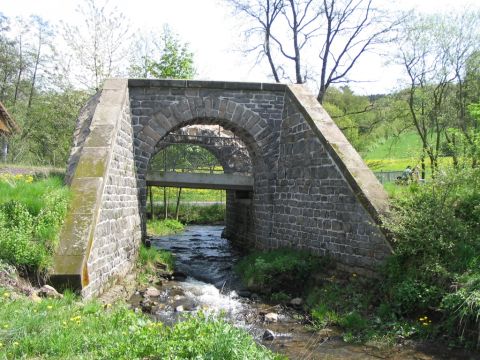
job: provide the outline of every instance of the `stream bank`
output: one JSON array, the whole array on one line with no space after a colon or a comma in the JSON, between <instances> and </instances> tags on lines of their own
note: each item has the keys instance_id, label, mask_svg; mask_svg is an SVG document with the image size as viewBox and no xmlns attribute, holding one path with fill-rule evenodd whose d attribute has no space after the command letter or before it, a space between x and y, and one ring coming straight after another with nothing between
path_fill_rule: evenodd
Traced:
<instances>
[{"instance_id":1,"label":"stream bank","mask_svg":"<svg viewBox=\"0 0 480 360\"><path fill-rule=\"evenodd\" d=\"M326 328L319 331L311 331L305 314L291 306L272 305L264 302L257 295L247 291L233 270L233 266L241 256L226 240L221 238L222 226L188 226L183 233L151 239L153 246L174 252L176 259L176 268L173 276L160 279L148 288L138 289L130 300L132 306L150 314L153 318L166 324L173 324L192 314L202 313L222 316L229 322L248 331L256 340L274 351L285 355L292 359L415 359L431 360L438 359L475 359L472 355L450 351L442 346L431 344L418 344L407 341L400 345L386 348L363 345L356 345L344 342L340 329Z\"/></svg>"}]
</instances>

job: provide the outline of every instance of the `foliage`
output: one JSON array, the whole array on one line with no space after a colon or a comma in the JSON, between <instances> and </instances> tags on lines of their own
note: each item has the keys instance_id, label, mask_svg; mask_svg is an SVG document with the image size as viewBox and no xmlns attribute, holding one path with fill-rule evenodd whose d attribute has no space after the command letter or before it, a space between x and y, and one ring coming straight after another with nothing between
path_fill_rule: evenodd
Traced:
<instances>
[{"instance_id":1,"label":"foliage","mask_svg":"<svg viewBox=\"0 0 480 360\"><path fill-rule=\"evenodd\" d=\"M480 257L480 169L465 169L461 171L451 169L442 173L428 185L415 187L400 198L396 199L391 213L385 220L385 225L393 236L395 253L388 261L385 270L384 293L394 311L400 315L413 315L419 312L439 311L442 317L439 327L451 334L462 334L461 341L476 339L478 335L478 311L480 304L478 300L478 264Z\"/></svg>"},{"instance_id":2,"label":"foliage","mask_svg":"<svg viewBox=\"0 0 480 360\"><path fill-rule=\"evenodd\" d=\"M220 319L202 315L189 317L171 328L155 322L143 315L133 312L124 304L103 305L95 301L83 303L70 294L59 300L43 300L35 304L25 297L13 297L7 290L0 289L0 357L12 358L73 359L135 359L172 358L239 359L278 359L283 358L256 344L248 333L231 325Z\"/></svg>"},{"instance_id":3,"label":"foliage","mask_svg":"<svg viewBox=\"0 0 480 360\"><path fill-rule=\"evenodd\" d=\"M239 261L235 267L236 271L241 275L242 280L248 287L264 293L278 293L282 292L291 295L297 295L301 294L312 273L326 266L330 261L326 258L322 259L314 256L309 252L305 251L301 251L289 248L283 248L274 250L258 252L254 252L246 256Z\"/></svg>"},{"instance_id":4,"label":"foliage","mask_svg":"<svg viewBox=\"0 0 480 360\"><path fill-rule=\"evenodd\" d=\"M129 74L134 77L151 78L192 79L196 73L194 65L193 53L190 51L187 43L182 43L178 37L168 26L164 26L163 30L161 34L150 33L145 35L141 33L134 41L133 48L137 50L131 54L131 63L129 69ZM159 43L157 39L162 39Z\"/></svg>"},{"instance_id":5,"label":"foliage","mask_svg":"<svg viewBox=\"0 0 480 360\"><path fill-rule=\"evenodd\" d=\"M58 232L66 214L69 198L69 192L63 185L61 179L56 177L34 181L33 177L18 175L14 177L3 176L0 180L0 259L25 271L43 271L47 270L51 262L52 255L58 243Z\"/></svg>"},{"instance_id":6,"label":"foliage","mask_svg":"<svg viewBox=\"0 0 480 360\"><path fill-rule=\"evenodd\" d=\"M179 221L184 224L210 224L214 223L223 222L225 218L225 205L223 204L202 205L188 204L181 204L180 206ZM164 206L154 206L154 213L158 216L164 213ZM169 204L168 208L168 212L169 216L173 216L175 209L175 204Z\"/></svg>"},{"instance_id":7,"label":"foliage","mask_svg":"<svg viewBox=\"0 0 480 360\"><path fill-rule=\"evenodd\" d=\"M187 144L173 144L161 150L153 157L149 163L149 170L155 172L159 171L198 172L211 172L221 170L223 170L217 158L208 150L197 145Z\"/></svg>"},{"instance_id":8,"label":"foliage","mask_svg":"<svg viewBox=\"0 0 480 360\"><path fill-rule=\"evenodd\" d=\"M196 202L224 202L226 197L225 190L203 189L183 188L181 195L181 200L183 204L187 203ZM168 202L172 203L176 202L178 192L178 188L167 188L167 192ZM155 202L163 199L163 193L164 189L160 187L152 187L153 195Z\"/></svg>"},{"instance_id":9,"label":"foliage","mask_svg":"<svg viewBox=\"0 0 480 360\"><path fill-rule=\"evenodd\" d=\"M406 21L400 38L401 44L398 56L399 63L403 66L408 79L405 101L409 107L411 121L421 141L423 155L429 157L432 174L438 169L437 158L444 152L448 152L453 158L455 166L458 166L457 157L467 155L459 151L466 146L458 146L462 141L458 137L463 137L472 144L470 133L473 125L466 109L473 100L478 101L478 75L480 68L476 60L480 41L479 23L480 25L480 13L468 10L461 14L418 16L412 16ZM476 164L476 157L469 155L472 165Z\"/></svg>"},{"instance_id":10,"label":"foliage","mask_svg":"<svg viewBox=\"0 0 480 360\"><path fill-rule=\"evenodd\" d=\"M154 220L149 219L147 222L147 231L148 235L163 236L177 233L183 231L184 225L180 222L176 220L170 219L161 220L159 219L152 219Z\"/></svg>"},{"instance_id":11,"label":"foliage","mask_svg":"<svg viewBox=\"0 0 480 360\"><path fill-rule=\"evenodd\" d=\"M41 165L62 166L66 163L69 155L74 128L79 109L84 103L87 97L87 93L80 91L66 89L61 92L52 91L39 93L28 110L25 103L16 103L16 119L23 131L10 139L10 150L9 159L19 162Z\"/></svg>"},{"instance_id":12,"label":"foliage","mask_svg":"<svg viewBox=\"0 0 480 360\"><path fill-rule=\"evenodd\" d=\"M156 281L158 279L159 273L166 274L174 272L175 259L172 253L166 250L160 249L153 247L146 247L143 243L140 247L137 262L137 266L139 270L137 274L137 281L139 284L146 285L152 281Z\"/></svg>"},{"instance_id":13,"label":"foliage","mask_svg":"<svg viewBox=\"0 0 480 360\"><path fill-rule=\"evenodd\" d=\"M62 23L64 40L69 49L70 60L73 64L70 70L84 87L97 91L100 89L105 79L120 75L120 70L124 58L128 52L127 43L130 33L130 27L124 14L104 0L87 0L78 5L76 10L79 21L75 23Z\"/></svg>"}]
</instances>

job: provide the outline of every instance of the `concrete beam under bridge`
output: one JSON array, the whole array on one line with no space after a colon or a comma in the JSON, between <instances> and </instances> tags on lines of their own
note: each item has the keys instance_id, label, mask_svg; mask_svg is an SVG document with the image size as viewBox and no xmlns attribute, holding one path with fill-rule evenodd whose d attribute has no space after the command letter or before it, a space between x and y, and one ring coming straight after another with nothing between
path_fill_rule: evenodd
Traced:
<instances>
[{"instance_id":1,"label":"concrete beam under bridge","mask_svg":"<svg viewBox=\"0 0 480 360\"><path fill-rule=\"evenodd\" d=\"M212 189L235 190L245 190L252 191L253 189L254 180L252 176L229 174L187 173L167 172L166 173L148 174L146 180L147 186L178 187L191 188Z\"/></svg>"}]
</instances>

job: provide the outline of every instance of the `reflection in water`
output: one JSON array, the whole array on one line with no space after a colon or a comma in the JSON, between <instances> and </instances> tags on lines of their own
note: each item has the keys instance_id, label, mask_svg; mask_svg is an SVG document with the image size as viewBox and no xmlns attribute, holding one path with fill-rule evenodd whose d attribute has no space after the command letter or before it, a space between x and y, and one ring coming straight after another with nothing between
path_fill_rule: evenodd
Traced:
<instances>
[{"instance_id":1,"label":"reflection in water","mask_svg":"<svg viewBox=\"0 0 480 360\"><path fill-rule=\"evenodd\" d=\"M222 313L226 319L250 332L255 339L275 351L286 354L290 359L391 359L400 360L457 359L479 359L471 356L464 356L440 349L433 345L423 351L408 348L383 351L365 346L346 344L334 331L327 334L309 332L305 325L303 316L288 308L273 306L239 296L241 294L257 299L245 290L233 270L233 266L240 254L230 246L227 240L221 238L222 226L188 226L185 232L175 235L152 239L153 246L172 251L176 258L176 269L179 280L163 281L159 288L161 293L153 309L154 316L160 321L169 324L179 321L184 314L200 311L217 314ZM278 321L274 323L267 323L264 316L269 313L278 314ZM275 334L274 340L262 340L266 329ZM138 294L131 299L132 304L138 304L142 299Z\"/></svg>"}]
</instances>

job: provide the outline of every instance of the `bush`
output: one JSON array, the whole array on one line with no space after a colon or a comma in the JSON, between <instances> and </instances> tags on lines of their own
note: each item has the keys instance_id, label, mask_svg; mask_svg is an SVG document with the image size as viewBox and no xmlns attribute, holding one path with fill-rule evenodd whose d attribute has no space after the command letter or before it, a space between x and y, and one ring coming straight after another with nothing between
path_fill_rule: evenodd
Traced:
<instances>
[{"instance_id":1,"label":"bush","mask_svg":"<svg viewBox=\"0 0 480 360\"><path fill-rule=\"evenodd\" d=\"M385 267L385 280L383 289L387 300L392 304L395 311L401 315L414 316L419 313L437 313L438 322L437 326L444 332L460 337L460 341L465 344L478 338L480 307L479 294L480 224L480 169L441 171L431 183L423 186L414 186L400 198L395 200L391 213L385 220L385 226L393 236L395 253L389 259Z\"/></svg>"},{"instance_id":2,"label":"bush","mask_svg":"<svg viewBox=\"0 0 480 360\"><path fill-rule=\"evenodd\" d=\"M255 252L241 259L235 267L236 271L241 275L243 282L250 288L265 293L283 292L289 295L301 294L312 273L317 270L326 265L328 261L314 256L308 252L287 248L283 248L270 251Z\"/></svg>"},{"instance_id":3,"label":"bush","mask_svg":"<svg viewBox=\"0 0 480 360\"><path fill-rule=\"evenodd\" d=\"M68 205L69 195L68 189L64 187L60 178L51 178L35 181L31 176L21 177L1 177L0 182L0 259L17 267L27 272L46 271L50 265L53 254L58 244L58 233L65 217Z\"/></svg>"}]
</instances>

